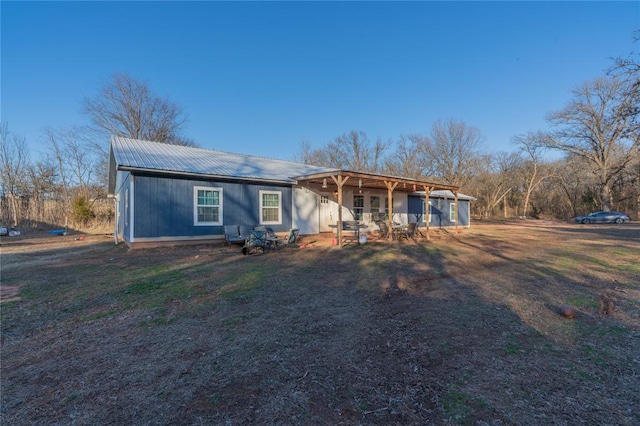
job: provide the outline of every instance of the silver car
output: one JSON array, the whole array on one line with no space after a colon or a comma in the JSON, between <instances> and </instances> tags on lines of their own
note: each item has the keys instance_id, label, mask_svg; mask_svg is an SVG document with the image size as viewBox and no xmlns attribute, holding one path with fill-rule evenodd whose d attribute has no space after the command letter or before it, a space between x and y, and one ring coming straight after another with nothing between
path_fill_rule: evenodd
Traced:
<instances>
[{"instance_id":1,"label":"silver car","mask_svg":"<svg viewBox=\"0 0 640 426\"><path fill-rule=\"evenodd\" d=\"M612 211L607 212L605 211L600 211L591 213L585 216L579 216L575 218L576 222L584 224L595 223L615 223L619 224L630 221L630 217L623 213Z\"/></svg>"}]
</instances>

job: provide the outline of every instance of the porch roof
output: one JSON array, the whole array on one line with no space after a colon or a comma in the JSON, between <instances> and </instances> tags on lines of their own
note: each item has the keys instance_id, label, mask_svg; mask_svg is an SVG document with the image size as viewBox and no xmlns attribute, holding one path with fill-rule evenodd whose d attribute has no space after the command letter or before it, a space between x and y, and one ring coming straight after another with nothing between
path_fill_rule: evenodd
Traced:
<instances>
[{"instance_id":1,"label":"porch roof","mask_svg":"<svg viewBox=\"0 0 640 426\"><path fill-rule=\"evenodd\" d=\"M293 177L294 180L300 185L315 189L337 190L339 186L343 188L374 189L407 192L443 190L448 190L454 192L460 191L458 186L437 183L424 180L377 174L344 170L330 170L317 173Z\"/></svg>"}]
</instances>

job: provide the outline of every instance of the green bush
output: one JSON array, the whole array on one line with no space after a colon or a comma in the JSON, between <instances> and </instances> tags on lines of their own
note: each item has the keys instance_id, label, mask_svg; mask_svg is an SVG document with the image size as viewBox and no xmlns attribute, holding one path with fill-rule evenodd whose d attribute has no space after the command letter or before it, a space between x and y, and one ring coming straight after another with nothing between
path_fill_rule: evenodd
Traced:
<instances>
[{"instance_id":1,"label":"green bush","mask_svg":"<svg viewBox=\"0 0 640 426\"><path fill-rule=\"evenodd\" d=\"M72 201L73 217L76 222L83 224L96 217L95 213L92 209L92 207L87 196L80 195L82 196L76 196Z\"/></svg>"}]
</instances>

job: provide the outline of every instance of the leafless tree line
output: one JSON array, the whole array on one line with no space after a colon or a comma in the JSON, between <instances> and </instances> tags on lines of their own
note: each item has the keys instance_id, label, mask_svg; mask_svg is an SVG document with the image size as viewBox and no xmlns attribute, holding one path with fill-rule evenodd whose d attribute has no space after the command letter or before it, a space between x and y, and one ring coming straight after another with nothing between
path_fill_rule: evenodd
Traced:
<instances>
[{"instance_id":1,"label":"leafless tree line","mask_svg":"<svg viewBox=\"0 0 640 426\"><path fill-rule=\"evenodd\" d=\"M187 121L179 106L167 99L153 94L146 83L125 74L117 74L102 87L97 95L83 99L82 108L89 120L90 125L65 128L48 128L44 132L47 150L40 160L32 162L25 138L10 131L8 123L0 124L0 225L7 227L45 228L68 226L76 228L110 223L113 216L113 203L107 199L108 163L108 146L110 135L115 135L181 145L195 145L192 141L181 135Z\"/></svg>"},{"instance_id":2,"label":"leafless tree line","mask_svg":"<svg viewBox=\"0 0 640 426\"><path fill-rule=\"evenodd\" d=\"M294 160L310 164L429 180L459 186L462 192L477 197L471 208L476 217L514 217L567 218L595 210L620 210L640 220L640 68L636 53L618 59L605 76L578 86L565 107L548 115L549 131L534 131L511 138L515 151L491 153L484 150L487 142L479 129L455 118L435 120L428 134L400 135L396 141L371 140L364 131L349 131L317 149L303 141ZM183 145L195 145L181 134L187 121L180 108L169 100L154 95L145 83L127 75L115 75L96 97L84 99L83 106L91 124L84 127L46 130L47 154L36 162L31 161L26 140L21 136L11 132L7 123L0 124L0 225L14 227L86 226L97 221L108 223L113 215L113 206L106 198L108 147L109 134ZM550 160L552 152L562 154Z\"/></svg>"},{"instance_id":3,"label":"leafless tree line","mask_svg":"<svg viewBox=\"0 0 640 426\"><path fill-rule=\"evenodd\" d=\"M628 57L617 58L606 76L584 83L573 90L571 100L563 109L550 113L546 118L551 130L531 132L511 138L516 152L487 153L483 148L486 141L479 129L457 119L435 120L429 134L401 135L397 141L371 141L364 132L352 131L317 149L312 149L308 143L302 143L296 159L306 163L429 180L459 186L462 191L477 198L471 207L477 217L532 217L567 218L595 210L622 210L640 220L640 67L636 52ZM560 159L551 160L553 153L560 154ZM640 31L635 40L640 41Z\"/></svg>"}]
</instances>

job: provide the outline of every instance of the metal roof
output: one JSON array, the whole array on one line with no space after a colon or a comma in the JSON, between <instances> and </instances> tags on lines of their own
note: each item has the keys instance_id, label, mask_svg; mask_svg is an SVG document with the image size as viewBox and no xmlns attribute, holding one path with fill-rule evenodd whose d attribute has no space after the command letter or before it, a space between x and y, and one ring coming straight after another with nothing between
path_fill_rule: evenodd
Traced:
<instances>
[{"instance_id":1,"label":"metal roof","mask_svg":"<svg viewBox=\"0 0 640 426\"><path fill-rule=\"evenodd\" d=\"M389 190L419 194L422 188L429 188L433 197L454 198L453 190L457 192L459 188L455 186L405 178L322 167L262 157L140 140L116 136L112 136L109 183L109 193L113 195L115 188L115 170L149 171L172 174L191 175L228 179L253 180L292 184L301 184L315 189L326 188L332 190L337 187L335 183L340 182L340 186ZM474 199L458 193L460 199Z\"/></svg>"},{"instance_id":2,"label":"metal roof","mask_svg":"<svg viewBox=\"0 0 640 426\"><path fill-rule=\"evenodd\" d=\"M220 177L255 180L279 181L286 183L296 183L293 177L310 174L336 171L336 169L315 166L281 160L272 159L256 156L237 154L219 151L139 140L115 136L111 137L111 150L118 170L147 170Z\"/></svg>"}]
</instances>

